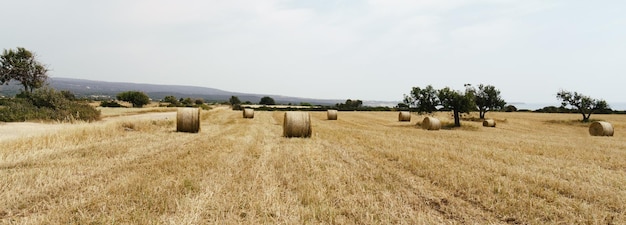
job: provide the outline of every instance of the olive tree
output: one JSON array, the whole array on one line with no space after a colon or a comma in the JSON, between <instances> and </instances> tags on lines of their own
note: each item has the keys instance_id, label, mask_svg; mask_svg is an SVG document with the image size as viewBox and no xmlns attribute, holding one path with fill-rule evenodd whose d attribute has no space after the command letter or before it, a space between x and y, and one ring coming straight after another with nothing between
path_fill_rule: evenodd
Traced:
<instances>
[{"instance_id":1,"label":"olive tree","mask_svg":"<svg viewBox=\"0 0 626 225\"><path fill-rule=\"evenodd\" d=\"M477 108L474 102L474 98L475 92L470 88L466 88L465 92L454 90L448 87L439 90L437 93L438 98L443 109L445 109L453 111L454 123L456 127L460 127L460 113L469 113L471 110Z\"/></svg>"},{"instance_id":2,"label":"olive tree","mask_svg":"<svg viewBox=\"0 0 626 225\"><path fill-rule=\"evenodd\" d=\"M413 107L419 114L426 113L431 113L437 110L436 108L439 104L439 100L437 95L437 91L430 84L424 88L417 87L413 87L409 95L405 95L403 102L410 107Z\"/></svg>"},{"instance_id":3,"label":"olive tree","mask_svg":"<svg viewBox=\"0 0 626 225\"><path fill-rule=\"evenodd\" d=\"M48 70L45 65L35 59L35 54L19 46L16 50L10 49L5 49L0 57L0 85L6 84L12 80L18 81L23 87L25 92L32 93L34 89L42 87L45 83L48 77L47 74Z\"/></svg>"},{"instance_id":4,"label":"olive tree","mask_svg":"<svg viewBox=\"0 0 626 225\"><path fill-rule=\"evenodd\" d=\"M562 106L565 107L569 105L573 108L579 111L578 112L582 114L583 118L582 122L588 122L590 117L593 112L601 110L609 109L609 106L605 100L594 99L590 97L577 92L572 92L564 90L560 90L556 95L557 99L562 101Z\"/></svg>"},{"instance_id":5,"label":"olive tree","mask_svg":"<svg viewBox=\"0 0 626 225\"><path fill-rule=\"evenodd\" d=\"M417 87L413 87L410 94L404 96L403 102L413 108L419 113L431 113L437 110L437 106L441 106L445 110L449 110L453 111L455 126L460 127L460 113L469 113L471 110L476 108L474 100L475 91L467 84L465 92L454 90L448 87L438 90L434 89L430 84L424 88Z\"/></svg>"},{"instance_id":6,"label":"olive tree","mask_svg":"<svg viewBox=\"0 0 626 225\"><path fill-rule=\"evenodd\" d=\"M507 103L500 97L500 91L491 85L486 85L480 84L475 94L474 101L479 111L480 119L484 119L485 115L488 111L499 110L503 109Z\"/></svg>"},{"instance_id":7,"label":"olive tree","mask_svg":"<svg viewBox=\"0 0 626 225\"><path fill-rule=\"evenodd\" d=\"M127 92L122 92L117 94L117 100L121 101L125 101L131 103L133 107L140 108L149 103L150 103L150 99L145 93L137 91L125 91Z\"/></svg>"}]
</instances>

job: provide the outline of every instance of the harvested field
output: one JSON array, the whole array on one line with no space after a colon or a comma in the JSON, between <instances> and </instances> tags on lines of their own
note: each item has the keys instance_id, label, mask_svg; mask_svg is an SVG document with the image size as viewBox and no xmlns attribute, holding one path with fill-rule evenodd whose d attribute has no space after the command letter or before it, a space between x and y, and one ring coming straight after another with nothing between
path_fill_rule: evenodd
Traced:
<instances>
[{"instance_id":1,"label":"harvested field","mask_svg":"<svg viewBox=\"0 0 626 225\"><path fill-rule=\"evenodd\" d=\"M614 137L594 137L589 135L588 125L566 122L581 118L575 114L489 113L489 117L499 120L496 128L481 127L481 122L462 121L463 126L473 129L447 129L431 132L398 120L398 112L342 112L340 121L327 121L327 112L310 112L313 133L310 139L282 137L283 112L258 111L253 120L241 118L241 112L223 108L202 112L200 133L177 133L174 113L164 117L115 117L93 124L68 124L49 132L42 132L26 137L0 139L0 224L11 224L312 224L622 224L626 223L626 133L626 115L593 115L591 119L600 119L611 122L615 130ZM445 122L451 121L449 113L438 113L434 116Z\"/></svg>"}]
</instances>

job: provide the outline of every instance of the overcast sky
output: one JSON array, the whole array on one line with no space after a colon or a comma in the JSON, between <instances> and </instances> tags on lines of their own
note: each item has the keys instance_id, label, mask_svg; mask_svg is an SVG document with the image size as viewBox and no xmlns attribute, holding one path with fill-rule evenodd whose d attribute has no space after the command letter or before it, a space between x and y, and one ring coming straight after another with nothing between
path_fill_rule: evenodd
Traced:
<instances>
[{"instance_id":1,"label":"overcast sky","mask_svg":"<svg viewBox=\"0 0 626 225\"><path fill-rule=\"evenodd\" d=\"M50 76L121 82L190 85L209 87L230 91L312 98L378 100L399 101L414 86L422 87L431 84L436 88L450 87L461 90L465 83L495 85L507 102L547 103L556 102L555 93L561 89L575 91L611 102L626 102L626 1L618 0L323 0L116 0L99 1L79 0L0 0L0 49L24 47L36 53L39 60L51 68Z\"/></svg>"}]
</instances>

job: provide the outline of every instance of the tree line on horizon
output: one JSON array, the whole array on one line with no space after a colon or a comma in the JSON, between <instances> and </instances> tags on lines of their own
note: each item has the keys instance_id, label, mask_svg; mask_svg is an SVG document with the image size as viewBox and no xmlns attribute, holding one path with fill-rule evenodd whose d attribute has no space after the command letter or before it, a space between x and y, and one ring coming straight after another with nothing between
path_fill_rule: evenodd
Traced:
<instances>
[{"instance_id":1,"label":"tree line on horizon","mask_svg":"<svg viewBox=\"0 0 626 225\"><path fill-rule=\"evenodd\" d=\"M449 87L437 90L432 87L432 85L428 85L424 88L417 87L413 87L409 94L404 96L402 107L423 114L433 113L435 111L453 111L454 125L457 127L461 126L460 121L460 114L475 111L479 111L479 119L485 119L485 114L490 111L518 111L513 105L505 106L507 102L502 99L500 92L494 85L479 84L477 89L470 84L464 84L465 91L454 90ZM612 112L606 101L599 99L595 99L577 92L573 92L561 90L556 94L556 98L561 101L561 108L553 107L560 112L575 113L580 113L582 116L582 122L588 122L592 113L603 113ZM536 112L550 112L551 107L546 107L541 110L536 110ZM567 106L571 106L569 110L565 110Z\"/></svg>"},{"instance_id":2,"label":"tree line on horizon","mask_svg":"<svg viewBox=\"0 0 626 225\"><path fill-rule=\"evenodd\" d=\"M0 57L0 85L5 85L12 81L18 82L24 89L12 99L1 99L0 104L0 115L0 121L21 121L38 118L61 120L69 118L90 121L99 119L99 111L85 103L78 102L76 96L68 91L57 91L47 86L48 72L47 66L37 60L35 54L21 46L14 49L5 49ZM484 119L487 112L492 111L518 111L515 107L507 104L500 95L500 91L493 86L480 84L477 88L469 84L464 84L465 90L461 91L447 87L437 90L430 85L423 88L413 87L408 95L404 95L402 102L392 109L388 107L375 107L363 106L363 101L349 99L344 103L338 103L333 106L320 106L321 109L356 110L408 110L422 114L437 111L452 111L456 127L460 125L460 114L478 111L480 119ZM582 122L588 122L592 113L613 113L606 101L592 98L581 93L561 90L555 95L557 99L561 101L561 107L548 106L535 112L554 112L579 113L583 116ZM142 107L152 101L145 93L138 91L127 91L118 93L116 100L130 102L133 107ZM166 96L163 102L168 102L173 106L183 106L204 105L202 99L191 100L190 98L177 100L172 96ZM268 96L264 96L258 104L270 107L276 104L275 100ZM238 107L242 104L237 96L231 96L227 103ZM101 106L120 106L116 101L106 102ZM300 106L312 106L311 104L302 102Z\"/></svg>"}]
</instances>

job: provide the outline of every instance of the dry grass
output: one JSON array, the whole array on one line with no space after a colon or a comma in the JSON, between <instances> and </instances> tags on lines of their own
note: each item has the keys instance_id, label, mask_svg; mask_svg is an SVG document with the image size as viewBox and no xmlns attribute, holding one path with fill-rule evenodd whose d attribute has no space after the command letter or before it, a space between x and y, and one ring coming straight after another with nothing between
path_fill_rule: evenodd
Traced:
<instances>
[{"instance_id":1,"label":"dry grass","mask_svg":"<svg viewBox=\"0 0 626 225\"><path fill-rule=\"evenodd\" d=\"M546 122L550 120L575 120L578 115L515 113L489 113L490 117L508 121L495 128L482 128L479 122L462 122L463 126L477 127L472 130L456 129L431 132L397 121L397 112L343 112L341 120L328 122L326 112L311 112L311 119L315 132L311 139L282 138L283 112L257 112L254 120L242 120L240 112L220 108L203 112L201 133L175 133L175 119L109 120L97 123L68 125L61 131L34 137L0 140L0 224L11 224L391 224L625 224L626 218L626 134L620 132L626 127L626 115L593 115L614 125L615 137L591 137L587 128ZM443 123L448 121L447 114L436 114Z\"/></svg>"},{"instance_id":2,"label":"dry grass","mask_svg":"<svg viewBox=\"0 0 626 225\"><path fill-rule=\"evenodd\" d=\"M158 112L175 112L177 109L174 107L155 107L133 108L117 108L101 107L97 107L97 109L101 111L101 117L103 118L107 118L123 116L143 114L147 113Z\"/></svg>"}]
</instances>

